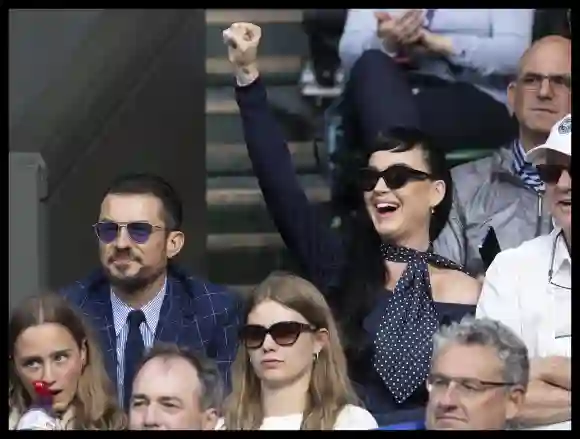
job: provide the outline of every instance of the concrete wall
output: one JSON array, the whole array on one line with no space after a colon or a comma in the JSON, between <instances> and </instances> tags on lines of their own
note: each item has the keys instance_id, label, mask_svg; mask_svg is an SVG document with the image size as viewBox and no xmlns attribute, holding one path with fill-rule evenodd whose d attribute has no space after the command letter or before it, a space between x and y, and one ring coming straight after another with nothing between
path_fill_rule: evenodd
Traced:
<instances>
[{"instance_id":1,"label":"concrete wall","mask_svg":"<svg viewBox=\"0 0 580 439\"><path fill-rule=\"evenodd\" d=\"M111 179L123 172L146 171L158 173L174 184L184 201L186 245L180 262L193 271L203 274L205 246L205 40L204 10L23 11L10 12L10 151L17 153L38 153L44 168L38 206L31 205L31 188L35 187L33 173L25 166L15 166L11 187L10 234L10 294L11 300L27 295L37 283L39 288L57 288L78 278L97 266L97 245L91 227L97 217L102 194ZM12 228L23 223L23 214L39 233L27 234ZM37 264L32 254L42 255Z\"/></svg>"}]
</instances>

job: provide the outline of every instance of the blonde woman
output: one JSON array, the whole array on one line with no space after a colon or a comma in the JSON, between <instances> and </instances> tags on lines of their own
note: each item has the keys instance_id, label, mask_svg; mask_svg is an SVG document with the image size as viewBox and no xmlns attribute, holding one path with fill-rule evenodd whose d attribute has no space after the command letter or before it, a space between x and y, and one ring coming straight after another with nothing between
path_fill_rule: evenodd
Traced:
<instances>
[{"instance_id":1,"label":"blonde woman","mask_svg":"<svg viewBox=\"0 0 580 439\"><path fill-rule=\"evenodd\" d=\"M13 311L9 325L9 429L15 429L20 418L30 407L33 401L34 390L33 383L42 380L49 388L53 396L53 410L57 417L56 429L69 430L123 430L127 422L124 413L118 408L114 390L107 376L99 350L82 319L62 297L52 294L47 294L27 299Z\"/></svg>"},{"instance_id":2,"label":"blonde woman","mask_svg":"<svg viewBox=\"0 0 580 439\"><path fill-rule=\"evenodd\" d=\"M308 281L290 274L276 273L269 276L253 293L249 299L245 323L240 332L240 346L232 368L232 392L226 400L224 417L218 424L218 429L237 430L364 430L377 428L377 423L371 414L360 406L347 374L346 361L331 312L322 294Z\"/></svg>"}]
</instances>

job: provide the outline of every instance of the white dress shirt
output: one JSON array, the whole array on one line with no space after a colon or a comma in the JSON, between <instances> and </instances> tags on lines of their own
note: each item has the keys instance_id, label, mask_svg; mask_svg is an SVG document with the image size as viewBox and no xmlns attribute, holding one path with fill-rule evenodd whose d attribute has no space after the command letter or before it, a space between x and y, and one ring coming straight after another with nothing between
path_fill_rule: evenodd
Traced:
<instances>
[{"instance_id":1,"label":"white dress shirt","mask_svg":"<svg viewBox=\"0 0 580 439\"><path fill-rule=\"evenodd\" d=\"M501 321L519 335L527 346L530 358L538 357L559 356L571 357L571 257L560 228L555 228L550 235L541 236L526 242L516 248L506 250L498 254L487 271L481 295L477 306L476 317L481 318L485 317ZM543 427L551 429L570 429L570 422Z\"/></svg>"}]
</instances>

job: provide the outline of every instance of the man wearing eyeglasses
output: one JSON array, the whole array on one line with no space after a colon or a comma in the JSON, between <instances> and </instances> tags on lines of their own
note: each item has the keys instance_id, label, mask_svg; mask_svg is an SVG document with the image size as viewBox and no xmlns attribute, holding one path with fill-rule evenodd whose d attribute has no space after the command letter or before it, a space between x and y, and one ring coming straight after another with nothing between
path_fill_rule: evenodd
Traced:
<instances>
[{"instance_id":1,"label":"man wearing eyeglasses","mask_svg":"<svg viewBox=\"0 0 580 439\"><path fill-rule=\"evenodd\" d=\"M508 103L519 123L519 137L488 157L461 165L451 170L454 183L453 206L448 223L433 245L437 253L465 266L473 274L482 276L491 261L481 259L480 246L485 243L490 226L494 229L501 249L515 248L524 242L551 231L552 223L548 210L541 200L545 187L536 169L526 158L526 153L534 147L545 142L552 126L571 111L571 40L558 36L548 36L537 41L527 50L520 60L517 77L508 87ZM492 260L497 251L494 245L493 254L484 258Z\"/></svg>"},{"instance_id":2,"label":"man wearing eyeglasses","mask_svg":"<svg viewBox=\"0 0 580 439\"><path fill-rule=\"evenodd\" d=\"M519 418L520 426L547 429L570 429L571 403L571 189L571 115L567 115L554 126L546 143L533 149L528 153L527 158L537 166L539 173L546 185L546 198L553 217L555 228L551 233L526 242L519 247L501 252L496 258L487 272L476 313L477 317L487 317L499 320L513 329L526 342L531 358L531 380L526 403Z\"/></svg>"},{"instance_id":3,"label":"man wearing eyeglasses","mask_svg":"<svg viewBox=\"0 0 580 439\"><path fill-rule=\"evenodd\" d=\"M172 261L180 252L185 242L184 234L181 230L182 220L182 205L177 193L170 184L158 176L146 174L132 174L119 177L108 189L101 204L98 220L93 227L99 243L100 269L88 277L65 289L62 294L86 315L99 336L109 377L116 385L119 401L127 409L136 368L145 352L157 341L175 343L202 353L216 361L224 380L235 355L238 323L238 301L235 295L218 286L192 276L176 266Z\"/></svg>"},{"instance_id":4,"label":"man wearing eyeglasses","mask_svg":"<svg viewBox=\"0 0 580 439\"><path fill-rule=\"evenodd\" d=\"M503 430L514 419L522 406L529 379L529 362L527 349L522 341L511 329L499 322L488 319L475 319L466 316L461 322L442 327L435 335L432 361L427 383L429 398L426 413L426 426L428 430Z\"/></svg>"}]
</instances>

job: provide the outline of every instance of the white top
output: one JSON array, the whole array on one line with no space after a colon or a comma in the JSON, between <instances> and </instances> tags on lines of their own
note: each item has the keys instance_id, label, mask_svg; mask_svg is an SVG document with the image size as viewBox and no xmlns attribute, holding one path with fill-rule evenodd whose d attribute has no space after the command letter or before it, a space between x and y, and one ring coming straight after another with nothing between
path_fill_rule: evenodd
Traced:
<instances>
[{"instance_id":1,"label":"white top","mask_svg":"<svg viewBox=\"0 0 580 439\"><path fill-rule=\"evenodd\" d=\"M476 318L486 317L500 321L509 327L522 338L528 349L529 357L565 356L571 358L571 257L558 227L549 235L541 236L526 242L516 248L506 250L499 253L487 271L481 295L477 306ZM570 422L551 425L533 429L570 429ZM549 280L549 272L553 257L553 271L551 284Z\"/></svg>"},{"instance_id":2,"label":"white top","mask_svg":"<svg viewBox=\"0 0 580 439\"><path fill-rule=\"evenodd\" d=\"M372 415L366 409L353 405L346 405L341 411L337 418L333 430L370 430L378 428L378 424ZM302 414L291 414L293 415L265 417L259 430L300 430L302 419ZM220 418L215 429L220 430L224 430L224 419Z\"/></svg>"},{"instance_id":3,"label":"white top","mask_svg":"<svg viewBox=\"0 0 580 439\"><path fill-rule=\"evenodd\" d=\"M501 321L518 334L526 344L530 358L557 355L571 357L571 258L558 228L549 235L541 236L526 242L516 248L503 251L499 253L487 271L481 295L477 306L476 317L486 317ZM548 282L552 253L554 257L552 283ZM554 240L558 237L554 251Z\"/></svg>"}]
</instances>

